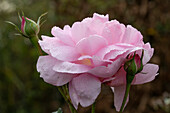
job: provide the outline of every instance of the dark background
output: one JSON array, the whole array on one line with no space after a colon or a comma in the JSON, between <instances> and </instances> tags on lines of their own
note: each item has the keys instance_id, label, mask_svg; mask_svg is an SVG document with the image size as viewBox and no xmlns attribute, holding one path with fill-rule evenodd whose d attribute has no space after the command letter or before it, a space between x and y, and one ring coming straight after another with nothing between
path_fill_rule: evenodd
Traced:
<instances>
[{"instance_id":1,"label":"dark background","mask_svg":"<svg viewBox=\"0 0 170 113\"><path fill-rule=\"evenodd\" d=\"M28 39L19 36L15 36L16 31L15 31L13 26L5 23L6 20L14 22L20 27L20 23L17 15L18 11L24 11L25 15L35 21L43 12L49 12L46 17L47 22L42 26L40 34L48 35L51 36L51 28L56 25L62 28L65 24L71 25L76 21L81 21L83 18L91 16L96 12L102 14L109 14L110 19L116 19L122 23L132 25L139 30L143 34L145 42L150 42L155 51L154 55L150 62L157 64L160 66L159 74L154 81L143 85L133 86L130 92L130 100L124 112L125 113L170 113L170 41L170 0L0 0L0 113L50 113L57 110L60 106L64 111L64 113L69 113L69 109L55 86L45 83L39 76L39 74L36 70L36 64L38 57L36 50L32 46ZM114 98L113 94L109 88L105 86L102 87L102 92L97 100L96 109L96 113L116 113L113 102ZM79 113L90 113L90 107L86 108L79 107Z\"/></svg>"}]
</instances>

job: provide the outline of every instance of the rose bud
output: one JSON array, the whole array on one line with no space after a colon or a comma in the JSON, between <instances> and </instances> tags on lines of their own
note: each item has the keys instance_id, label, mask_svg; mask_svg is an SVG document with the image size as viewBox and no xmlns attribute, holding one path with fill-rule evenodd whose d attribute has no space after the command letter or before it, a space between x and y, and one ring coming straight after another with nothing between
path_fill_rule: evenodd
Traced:
<instances>
[{"instance_id":1,"label":"rose bud","mask_svg":"<svg viewBox=\"0 0 170 113\"><path fill-rule=\"evenodd\" d=\"M140 59L140 56L137 54L135 52L133 56L130 56L130 58L127 58L127 60L124 65L124 69L127 73L127 76L133 76L131 77L130 77L132 80L129 81L131 82L132 81L134 77L137 73L141 72L143 68L142 57L143 59L143 52L142 50L142 55Z\"/></svg>"},{"instance_id":2,"label":"rose bud","mask_svg":"<svg viewBox=\"0 0 170 113\"><path fill-rule=\"evenodd\" d=\"M40 27L37 23L32 20L27 18L23 16L22 15L22 19L21 30L24 36L25 35L27 37L31 37L37 35L38 35Z\"/></svg>"}]
</instances>

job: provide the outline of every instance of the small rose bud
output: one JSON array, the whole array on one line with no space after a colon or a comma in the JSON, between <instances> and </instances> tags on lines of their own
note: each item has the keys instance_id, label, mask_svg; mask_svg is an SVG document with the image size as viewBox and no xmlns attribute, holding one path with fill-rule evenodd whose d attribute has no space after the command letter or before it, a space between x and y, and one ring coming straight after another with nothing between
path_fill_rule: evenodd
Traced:
<instances>
[{"instance_id":1,"label":"small rose bud","mask_svg":"<svg viewBox=\"0 0 170 113\"><path fill-rule=\"evenodd\" d=\"M142 71L143 67L142 59L143 57L143 52L142 50L142 54L141 59L139 55L134 53L134 55L132 56L129 57L131 58L128 58L124 65L124 69L127 73L127 75L129 75L133 76Z\"/></svg>"},{"instance_id":2,"label":"small rose bud","mask_svg":"<svg viewBox=\"0 0 170 113\"><path fill-rule=\"evenodd\" d=\"M40 28L38 24L32 20L27 18L23 16L22 17L21 30L23 34L24 35L28 37L32 37L33 36L38 35L39 31Z\"/></svg>"}]
</instances>

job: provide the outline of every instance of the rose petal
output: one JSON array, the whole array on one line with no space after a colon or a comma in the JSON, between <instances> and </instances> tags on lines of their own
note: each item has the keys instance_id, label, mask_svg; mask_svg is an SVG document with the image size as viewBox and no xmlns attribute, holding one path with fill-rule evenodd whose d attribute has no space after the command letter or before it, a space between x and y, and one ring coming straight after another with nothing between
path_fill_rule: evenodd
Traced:
<instances>
[{"instance_id":1,"label":"rose petal","mask_svg":"<svg viewBox=\"0 0 170 113\"><path fill-rule=\"evenodd\" d=\"M57 64L52 68L55 70L55 71L63 73L70 73L74 74L79 73L84 73L91 69L92 68L86 65L76 64L68 62L61 62Z\"/></svg>"},{"instance_id":2,"label":"rose petal","mask_svg":"<svg viewBox=\"0 0 170 113\"><path fill-rule=\"evenodd\" d=\"M113 76L118 70L122 64L123 60L124 59L119 58L121 59L119 59L115 61L111 64L110 64L106 67L107 66L102 66L96 67L88 71L90 73L98 77L106 78L109 77Z\"/></svg>"},{"instance_id":3,"label":"rose petal","mask_svg":"<svg viewBox=\"0 0 170 113\"><path fill-rule=\"evenodd\" d=\"M97 35L93 35L86 38L84 38L77 43L76 47L77 51L83 55L93 55L99 50L107 45L107 41L102 37Z\"/></svg>"},{"instance_id":4,"label":"rose petal","mask_svg":"<svg viewBox=\"0 0 170 113\"><path fill-rule=\"evenodd\" d=\"M65 45L61 46L57 46L53 48L50 49L50 52L52 56L59 60L66 61L73 61L77 60L80 56L80 55L76 50L74 47L68 46L63 46Z\"/></svg>"},{"instance_id":5,"label":"rose petal","mask_svg":"<svg viewBox=\"0 0 170 113\"><path fill-rule=\"evenodd\" d=\"M114 104L116 108L116 111L120 111L121 106L124 98L126 87L126 85L121 85L123 86L114 87ZM124 106L124 109L127 104L129 100L129 94L126 101L126 102Z\"/></svg>"},{"instance_id":6,"label":"rose petal","mask_svg":"<svg viewBox=\"0 0 170 113\"><path fill-rule=\"evenodd\" d=\"M98 58L103 59L104 59L104 56L112 50L122 50L124 48L114 45L109 45L111 46L107 46L98 51L95 55L96 56L98 56Z\"/></svg>"},{"instance_id":7,"label":"rose petal","mask_svg":"<svg viewBox=\"0 0 170 113\"><path fill-rule=\"evenodd\" d=\"M107 60L112 59L110 60L115 60L121 58L126 58L127 55L136 51L139 51L143 49L142 47L134 47L132 48L127 48L123 50L112 50L104 56L104 59Z\"/></svg>"},{"instance_id":8,"label":"rose petal","mask_svg":"<svg viewBox=\"0 0 170 113\"><path fill-rule=\"evenodd\" d=\"M69 85L69 92L70 98L74 107L76 108L74 109L78 109L79 99L79 98L76 91L74 85L73 87L72 82L70 82Z\"/></svg>"},{"instance_id":9,"label":"rose petal","mask_svg":"<svg viewBox=\"0 0 170 113\"><path fill-rule=\"evenodd\" d=\"M87 26L86 24L79 22L75 22L72 27L71 32L73 41L76 43L78 42L82 39L89 36L90 34L90 30Z\"/></svg>"},{"instance_id":10,"label":"rose petal","mask_svg":"<svg viewBox=\"0 0 170 113\"><path fill-rule=\"evenodd\" d=\"M115 77L108 78L103 81L103 82L107 82L108 85L112 87L121 86L122 85L126 85L126 73L123 67L113 76Z\"/></svg>"},{"instance_id":11,"label":"rose petal","mask_svg":"<svg viewBox=\"0 0 170 113\"><path fill-rule=\"evenodd\" d=\"M94 67L103 66L107 66L107 65L112 63L112 61L108 60L104 60L99 57L100 56L93 55L93 57L91 59L92 62Z\"/></svg>"},{"instance_id":12,"label":"rose petal","mask_svg":"<svg viewBox=\"0 0 170 113\"><path fill-rule=\"evenodd\" d=\"M47 53L51 55L59 60L66 61L73 61L77 60L80 56L80 54L76 51L75 47L67 46L61 42L58 38L54 38L53 36L53 38L45 36L42 36L42 39L44 40L39 40L39 43L42 49Z\"/></svg>"},{"instance_id":13,"label":"rose petal","mask_svg":"<svg viewBox=\"0 0 170 113\"><path fill-rule=\"evenodd\" d=\"M49 54L50 54L49 50L57 46L59 46L63 45L59 40L59 39L52 37L45 36L41 36L42 38L43 39L38 41L43 51L44 51Z\"/></svg>"},{"instance_id":14,"label":"rose petal","mask_svg":"<svg viewBox=\"0 0 170 113\"><path fill-rule=\"evenodd\" d=\"M59 62L54 58L50 56L40 56L37 62L37 71L40 72L40 77L42 77L43 78L45 82L52 84L56 86L61 86L69 82L74 76L75 75L69 74L60 73L56 72L52 69L55 64Z\"/></svg>"},{"instance_id":15,"label":"rose petal","mask_svg":"<svg viewBox=\"0 0 170 113\"><path fill-rule=\"evenodd\" d=\"M74 104L75 108L77 108L79 102L83 107L86 107L94 103L101 90L101 82L96 78L88 74L83 74L81 75L80 75L75 78L71 81L72 82L68 84L70 85L69 87L69 91L71 91L70 94L71 99Z\"/></svg>"},{"instance_id":16,"label":"rose petal","mask_svg":"<svg viewBox=\"0 0 170 113\"><path fill-rule=\"evenodd\" d=\"M93 19L102 21L103 22L107 22L109 19L109 15L107 14L106 16L95 13L93 15Z\"/></svg>"},{"instance_id":17,"label":"rose petal","mask_svg":"<svg viewBox=\"0 0 170 113\"><path fill-rule=\"evenodd\" d=\"M68 25L64 27L64 30L60 29L60 28L55 26L54 28L53 26L51 33L52 31L52 35L58 38L59 40L60 38L60 42L61 41L67 45L72 46L76 45L75 44L72 39L70 35L70 31L71 29Z\"/></svg>"},{"instance_id":18,"label":"rose petal","mask_svg":"<svg viewBox=\"0 0 170 113\"><path fill-rule=\"evenodd\" d=\"M111 44L120 43L122 39L123 33L124 35L125 27L124 25L119 23L118 21L114 20L113 21L107 22L103 30L102 35L102 36L108 40L109 44Z\"/></svg>"},{"instance_id":19,"label":"rose petal","mask_svg":"<svg viewBox=\"0 0 170 113\"><path fill-rule=\"evenodd\" d=\"M154 51L153 47L152 49L150 43L147 43L143 46L144 50L144 55L143 60L143 64L145 64L150 60L153 55Z\"/></svg>"},{"instance_id":20,"label":"rose petal","mask_svg":"<svg viewBox=\"0 0 170 113\"><path fill-rule=\"evenodd\" d=\"M140 43L144 41L142 41L143 37L139 31L131 26L132 25L127 25L127 27L125 31L124 35L122 39L122 43L130 43L128 44L139 45L144 43Z\"/></svg>"},{"instance_id":21,"label":"rose petal","mask_svg":"<svg viewBox=\"0 0 170 113\"><path fill-rule=\"evenodd\" d=\"M136 75L135 74L135 78L133 82L134 85L139 84L143 84L151 81L154 80L155 76L159 75L157 73L159 69L158 65L152 64L146 64L143 68L142 72L141 72Z\"/></svg>"},{"instance_id":22,"label":"rose petal","mask_svg":"<svg viewBox=\"0 0 170 113\"><path fill-rule=\"evenodd\" d=\"M92 20L89 27L92 34L90 35L98 34L96 35L101 35L102 32L105 24L109 19L107 18L109 18L108 15L104 16L105 15L100 15L96 13L94 13L93 16Z\"/></svg>"}]
</instances>

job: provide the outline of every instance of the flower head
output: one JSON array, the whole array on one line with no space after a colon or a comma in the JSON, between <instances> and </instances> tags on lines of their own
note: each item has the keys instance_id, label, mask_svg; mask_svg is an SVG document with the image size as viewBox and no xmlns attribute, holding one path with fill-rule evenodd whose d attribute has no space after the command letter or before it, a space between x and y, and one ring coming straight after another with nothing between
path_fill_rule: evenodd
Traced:
<instances>
[{"instance_id":1,"label":"flower head","mask_svg":"<svg viewBox=\"0 0 170 113\"><path fill-rule=\"evenodd\" d=\"M144 55L141 63L145 64L149 61L153 53L153 49L151 48L149 43L144 44L143 37L139 31L129 25L125 26L126 25L120 23L116 20L109 21L108 15L100 15L95 13L92 18L85 18L80 22L76 22L70 27L69 25L65 25L63 29L56 26L52 28L51 32L54 37L43 36L39 43L41 47L48 55L46 56L40 56L37 63L37 69L44 81L48 83L52 84L56 86L61 86L68 83L69 85L69 92L71 100L75 108L77 109L79 104L85 107L91 105L95 100L99 94L101 90L101 84L105 82L111 81L111 86L118 86L122 84L115 82L113 80L120 80L115 78L121 77L116 75L119 73L124 72L124 68L122 72L122 66L127 59L126 58L127 55L136 51L141 57L141 51L144 50Z\"/></svg>"}]
</instances>

